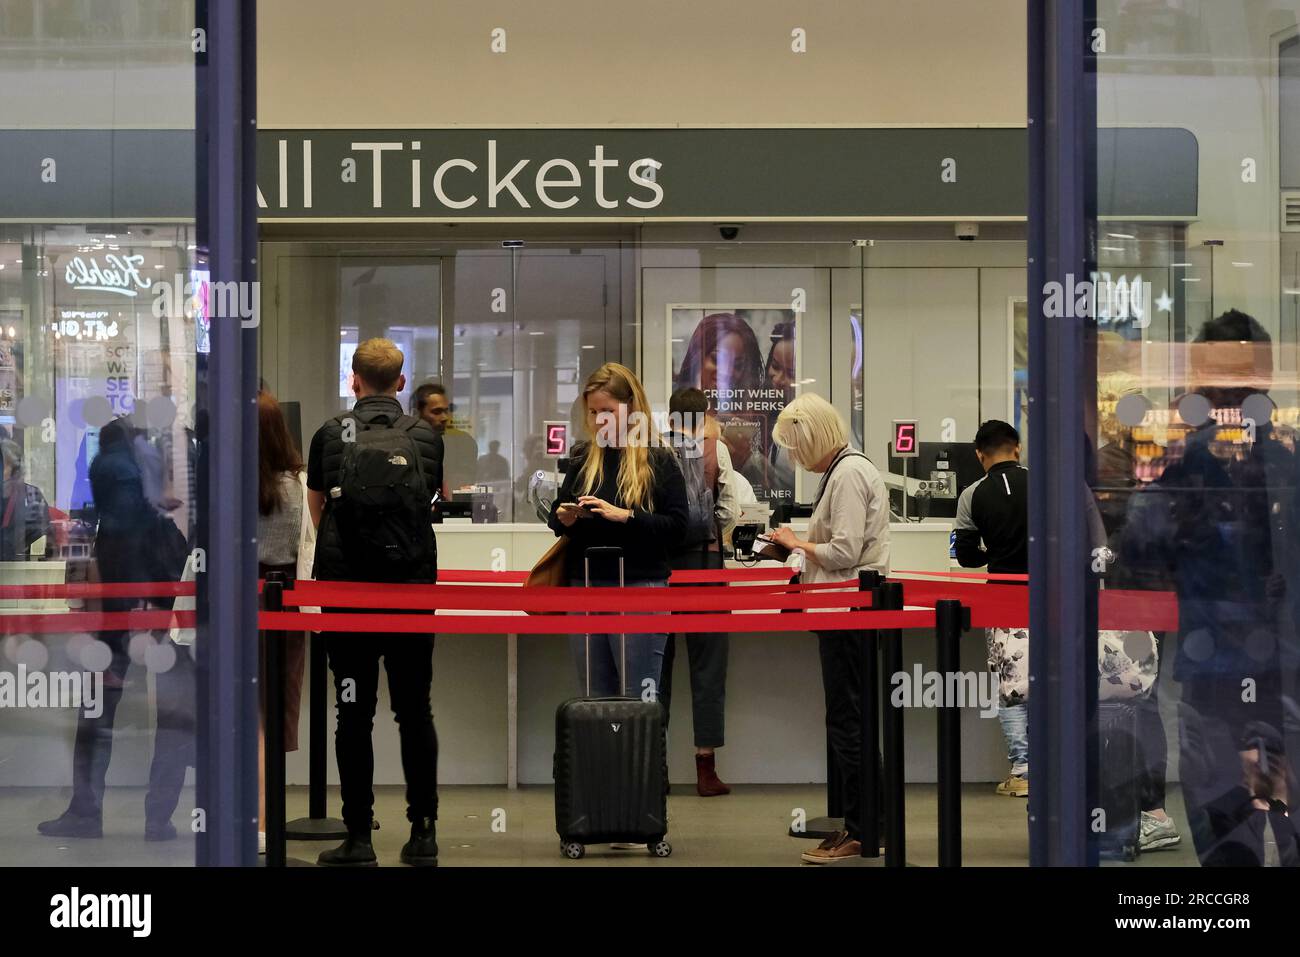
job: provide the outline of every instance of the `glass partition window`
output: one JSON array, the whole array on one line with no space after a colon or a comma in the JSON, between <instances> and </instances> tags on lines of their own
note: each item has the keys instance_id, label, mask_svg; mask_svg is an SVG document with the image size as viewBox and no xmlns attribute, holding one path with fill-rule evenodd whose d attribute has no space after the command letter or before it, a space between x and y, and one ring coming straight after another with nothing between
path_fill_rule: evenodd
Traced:
<instances>
[{"instance_id":1,"label":"glass partition window","mask_svg":"<svg viewBox=\"0 0 1300 957\"><path fill-rule=\"evenodd\" d=\"M1088 834L1103 861L1130 859L1136 850L1175 849L1167 863L1255 866L1296 863L1297 847L1284 808L1295 801L1294 765L1299 746L1296 627L1300 531L1297 471L1297 352L1294 226L1287 223L1287 196L1298 124L1291 57L1296 34L1294 10L1279 20L1275 3L1193 4L1160 13L1121 2L1098 3L1098 21L1117 39L1111 53L1096 56L1099 126L1180 126L1194 131L1199 153L1199 220L1167 233L1142 223L1096 222L1095 322L1086 330L1098 382L1080 424L1089 450L1087 479L1097 519L1089 547L1100 620L1097 642L1100 675L1092 729L1098 769L1096 804L1105 826ZM1134 813L1119 802L1126 790L1136 790L1141 805Z\"/></svg>"}]
</instances>

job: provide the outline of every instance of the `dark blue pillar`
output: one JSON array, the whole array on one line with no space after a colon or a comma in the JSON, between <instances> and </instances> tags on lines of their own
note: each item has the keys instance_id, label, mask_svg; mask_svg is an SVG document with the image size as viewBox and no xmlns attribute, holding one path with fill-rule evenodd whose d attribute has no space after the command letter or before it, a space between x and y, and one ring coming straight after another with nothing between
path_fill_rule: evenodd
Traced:
<instances>
[{"instance_id":1,"label":"dark blue pillar","mask_svg":"<svg viewBox=\"0 0 1300 957\"><path fill-rule=\"evenodd\" d=\"M207 419L206 454L200 453L200 543L206 550L206 573L198 576L197 702L197 805L205 813L205 829L198 837L198 864L215 866L256 865L257 763L257 605L256 582L257 330L237 317L212 317L211 351L201 375L199 410ZM196 213L199 254L207 254L211 282L251 283L257 279L257 237L255 169L255 0L197 0L196 24L204 33L205 52L196 53Z\"/></svg>"},{"instance_id":2,"label":"dark blue pillar","mask_svg":"<svg viewBox=\"0 0 1300 957\"><path fill-rule=\"evenodd\" d=\"M1090 319L1043 315L1050 283L1060 283L1066 300L1075 300L1073 284L1089 281L1095 266L1096 204L1096 103L1095 58L1091 51L1096 5L1090 0L1029 0L1028 9L1029 192L1028 251L1030 517L1030 728L1030 856L1033 866L1090 864L1088 835L1091 783L1096 777L1086 732L1097 685L1095 584L1089 582L1089 544L1082 497L1088 493L1089 423L1095 416L1095 352Z\"/></svg>"}]
</instances>

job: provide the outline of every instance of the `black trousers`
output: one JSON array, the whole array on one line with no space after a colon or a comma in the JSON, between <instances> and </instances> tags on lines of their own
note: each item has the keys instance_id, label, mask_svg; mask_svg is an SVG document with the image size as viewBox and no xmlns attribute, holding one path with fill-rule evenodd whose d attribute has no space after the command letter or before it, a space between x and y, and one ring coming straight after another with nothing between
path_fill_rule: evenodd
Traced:
<instances>
[{"instance_id":1,"label":"black trousers","mask_svg":"<svg viewBox=\"0 0 1300 957\"><path fill-rule=\"evenodd\" d=\"M696 747L718 748L724 746L726 682L729 654L729 636L725 633L685 634L691 684L694 742ZM669 634L665 648L658 691L664 714L664 727L669 723L676 634ZM720 553L698 550L674 558L673 567L679 569L700 569L721 567Z\"/></svg>"},{"instance_id":2,"label":"black trousers","mask_svg":"<svg viewBox=\"0 0 1300 957\"><path fill-rule=\"evenodd\" d=\"M179 802L187 767L195 765L195 675L193 659L188 648L172 644L176 657L173 667L155 675L157 714L153 753L145 802L146 819L149 824L162 824L170 820ZM73 793L68 811L85 817L102 818L106 776L112 755L115 718L131 662L128 649L130 632L114 631L101 633L99 637L112 652L109 669L104 673L102 711L97 717L87 717L83 709L78 715L73 755Z\"/></svg>"},{"instance_id":3,"label":"black trousers","mask_svg":"<svg viewBox=\"0 0 1300 957\"><path fill-rule=\"evenodd\" d=\"M1160 712L1158 695L1160 684L1159 668L1163 654L1157 660L1157 676L1147 696L1136 703L1136 710L1139 757L1139 797L1142 811L1150 811L1164 808L1166 799L1166 784L1168 748L1164 725ZM1162 653L1167 647L1164 636L1160 636Z\"/></svg>"},{"instance_id":4,"label":"black trousers","mask_svg":"<svg viewBox=\"0 0 1300 957\"><path fill-rule=\"evenodd\" d=\"M350 833L369 835L372 820L374 759L372 733L378 695L379 663L382 657L387 675L392 709L398 726L402 765L406 783L407 820L437 817L437 767L438 747L431 706L433 636L411 634L325 633L326 646L336 692L336 759L340 777L343 819Z\"/></svg>"},{"instance_id":5,"label":"black trousers","mask_svg":"<svg viewBox=\"0 0 1300 957\"><path fill-rule=\"evenodd\" d=\"M860 840L862 833L859 816L862 733L861 714L862 679L861 662L861 644L864 639L862 631L817 632L825 701L827 737L842 779L845 828L853 840ZM878 742L873 749L878 768L879 793L877 805L883 818L883 765Z\"/></svg>"},{"instance_id":6,"label":"black trousers","mask_svg":"<svg viewBox=\"0 0 1300 957\"><path fill-rule=\"evenodd\" d=\"M726 633L685 634L690 676L695 747L720 748L725 744L725 709L726 681L729 653L729 637ZM669 722L676 635L669 633L665 647L658 694L663 707L665 729Z\"/></svg>"}]
</instances>

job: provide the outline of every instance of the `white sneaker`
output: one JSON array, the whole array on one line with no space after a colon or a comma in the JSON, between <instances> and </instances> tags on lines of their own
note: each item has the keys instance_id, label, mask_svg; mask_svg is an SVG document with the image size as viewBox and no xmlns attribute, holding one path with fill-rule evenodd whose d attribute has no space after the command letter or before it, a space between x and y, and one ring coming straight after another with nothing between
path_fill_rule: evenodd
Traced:
<instances>
[{"instance_id":1,"label":"white sneaker","mask_svg":"<svg viewBox=\"0 0 1300 957\"><path fill-rule=\"evenodd\" d=\"M259 856L264 856L267 852L267 843L266 832L262 831L258 831L258 852Z\"/></svg>"},{"instance_id":2,"label":"white sneaker","mask_svg":"<svg viewBox=\"0 0 1300 957\"><path fill-rule=\"evenodd\" d=\"M1146 812L1142 812L1141 816L1139 840L1139 850L1144 852L1162 849L1174 846L1180 843L1181 837L1172 819L1167 817L1163 819L1158 818Z\"/></svg>"}]
</instances>

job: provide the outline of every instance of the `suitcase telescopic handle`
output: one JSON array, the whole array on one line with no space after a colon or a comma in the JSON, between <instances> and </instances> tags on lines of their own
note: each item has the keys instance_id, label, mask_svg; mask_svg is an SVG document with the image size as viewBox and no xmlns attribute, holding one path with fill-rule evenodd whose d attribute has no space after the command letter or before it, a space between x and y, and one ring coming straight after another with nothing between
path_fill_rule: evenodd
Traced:
<instances>
[{"instance_id":1,"label":"suitcase telescopic handle","mask_svg":"<svg viewBox=\"0 0 1300 957\"><path fill-rule=\"evenodd\" d=\"M623 548L615 546L594 546L586 549L584 553L584 587L591 587L590 565L593 554L597 559L617 558L619 587L625 587ZM627 698L626 657L626 633L620 634L620 685L622 696ZM590 631L585 634L586 688L586 697L591 697L591 670Z\"/></svg>"}]
</instances>

